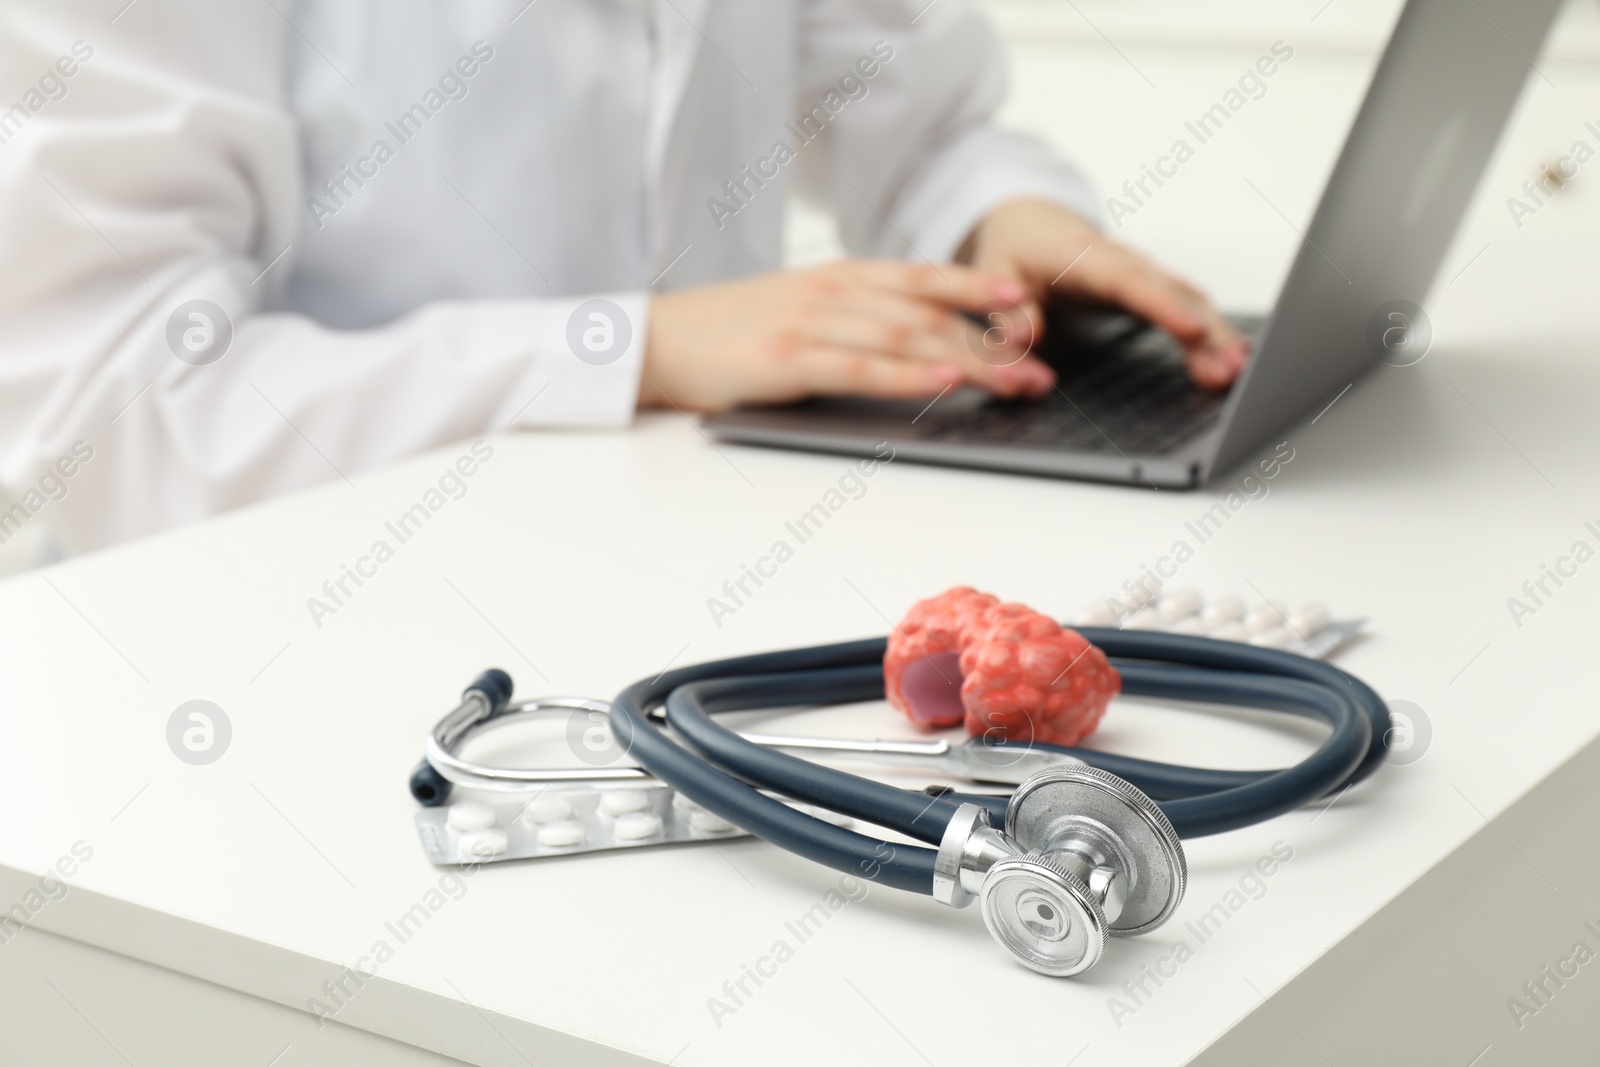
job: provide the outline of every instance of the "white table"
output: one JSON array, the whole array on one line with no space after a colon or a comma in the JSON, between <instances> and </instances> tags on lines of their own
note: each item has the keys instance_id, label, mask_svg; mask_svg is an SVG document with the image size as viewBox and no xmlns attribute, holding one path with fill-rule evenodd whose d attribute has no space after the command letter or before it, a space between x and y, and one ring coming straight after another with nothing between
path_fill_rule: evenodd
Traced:
<instances>
[{"instance_id":1,"label":"white table","mask_svg":"<svg viewBox=\"0 0 1600 1067\"><path fill-rule=\"evenodd\" d=\"M1504 1002L1588 933L1600 872L1584 843L1595 804L1592 651L1600 565L1586 566L1517 629L1505 603L1599 519L1592 416L1600 389L1592 347L1546 324L1534 339L1497 339L1469 298L1435 316L1462 329L1417 367L1383 370L1290 439L1296 459L1186 565L1179 582L1304 599L1372 616L1373 634L1340 662L1431 717L1434 743L1420 762L1388 769L1340 803L1192 845L1190 893L1173 926L1139 942L1117 943L1090 977L1052 982L1013 966L969 913L881 889L842 910L719 1028L706 1006L838 878L756 841L484 868L319 1031L304 1006L440 879L421 857L403 784L426 729L477 669L501 662L528 691L605 694L674 662L879 632L914 599L965 581L1065 614L1139 572L1212 498L889 465L719 630L704 602L840 477L844 459L712 447L677 417L649 419L633 433L496 438L493 458L319 630L304 605L466 450L466 446L0 584L0 700L9 712L0 789L13 820L0 848L0 899L11 903L80 839L94 851L28 931L0 946L0 981L26 1021L0 1034L0 1047L74 1063L215 1062L334 1062L384 1036L389 1062L437 1062L418 1049L477 1063L989 1062L990 1041L1046 1062L1184 1063L1221 1038L1209 1062L1355 1062L1375 1033L1434 1062L1528 1062L1569 1038L1600 994L1585 968L1518 1032ZM1303 752L1304 736L1132 707L1113 714L1100 737L1106 745L1221 765L1254 766ZM198 697L219 703L234 723L233 745L217 764L190 767L168 752L164 725L175 706ZM1186 931L1277 841L1294 853L1203 946ZM1120 989L1183 937L1195 954L1140 1005ZM859 709L810 721L818 731L904 732L890 712ZM1477 265L1489 291L1519 267L1510 256ZM951 1019L1003 1005L992 1024Z\"/></svg>"},{"instance_id":2,"label":"white table","mask_svg":"<svg viewBox=\"0 0 1600 1067\"><path fill-rule=\"evenodd\" d=\"M1181 571L1180 584L1331 603L1372 618L1372 635L1339 659L1387 695L1425 708L1434 738L1422 760L1386 770L1339 803L1191 845L1189 894L1173 925L1137 942L1121 943L1082 981L1049 981L1018 968L989 939L976 916L882 889L841 910L719 1028L706 1007L835 883L838 876L754 841L486 868L427 920L321 1030L304 1009L441 879L421 858L404 783L425 731L474 672L498 662L529 692L610 693L673 662L879 633L914 600L963 581L1066 614L1139 573L1225 490L1171 494L889 464L720 629L704 604L840 478L844 459L713 447L677 416L646 419L633 433L497 437L492 460L318 629L305 602L358 557L465 451L463 446L0 584L0 796L12 817L0 843L0 906L10 907L79 841L93 853L21 932L0 943L5 1062L204 1063L749 1064L996 1062L1107 1064L1370 1063L1375 1041L1397 1062L1522 1063L1568 1058L1600 996L1600 981L1586 965L1518 1028L1506 1002L1581 939L1600 949L1600 872L1589 844L1596 799L1593 643L1600 606L1600 563L1587 563L1518 628L1505 603L1600 522L1594 415L1600 394L1589 263L1597 226L1581 213L1583 185L1513 233L1499 204L1526 162L1510 155L1495 167L1430 308L1439 340L1419 366L1381 369L1312 424L1288 432L1295 460ZM1304 733L1120 705L1099 737L1108 747L1217 765L1259 766L1304 752ZM164 728L177 705L199 697L226 709L235 734L219 763L190 767L168 751ZM1278 841L1294 855L1202 945L1187 932ZM906 728L882 707L817 715L804 728L888 735ZM1180 937L1195 951L1160 988L1136 1000L1122 986L1173 952ZM1223 285L1248 303L1269 300L1267 272L1253 269ZM1256 246L1213 250L1220 274L1253 261ZM1289 238L1257 220L1249 238L1275 257Z\"/></svg>"}]
</instances>

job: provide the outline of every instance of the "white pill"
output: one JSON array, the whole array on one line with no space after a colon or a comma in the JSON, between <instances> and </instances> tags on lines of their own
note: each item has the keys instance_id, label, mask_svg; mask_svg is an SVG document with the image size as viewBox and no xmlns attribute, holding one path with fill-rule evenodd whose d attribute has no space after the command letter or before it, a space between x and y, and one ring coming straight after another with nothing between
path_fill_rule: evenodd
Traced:
<instances>
[{"instance_id":1,"label":"white pill","mask_svg":"<svg viewBox=\"0 0 1600 1067\"><path fill-rule=\"evenodd\" d=\"M1303 606L1289 616L1289 624L1291 628L1308 638L1325 627L1330 619L1330 611L1325 604L1314 602Z\"/></svg>"},{"instance_id":2,"label":"white pill","mask_svg":"<svg viewBox=\"0 0 1600 1067\"><path fill-rule=\"evenodd\" d=\"M659 816L650 812L634 812L619 816L613 828L613 834L618 840L637 841L656 836L662 831L663 823Z\"/></svg>"},{"instance_id":3,"label":"white pill","mask_svg":"<svg viewBox=\"0 0 1600 1067\"><path fill-rule=\"evenodd\" d=\"M1249 635L1244 625L1238 622L1232 622L1214 629L1211 633L1212 637L1220 640L1240 642L1245 641Z\"/></svg>"},{"instance_id":4,"label":"white pill","mask_svg":"<svg viewBox=\"0 0 1600 1067\"><path fill-rule=\"evenodd\" d=\"M727 833L737 828L733 824L715 813L702 808L697 808L689 813L689 822L692 828L704 833Z\"/></svg>"},{"instance_id":5,"label":"white pill","mask_svg":"<svg viewBox=\"0 0 1600 1067\"><path fill-rule=\"evenodd\" d=\"M1118 619L1118 615L1106 602L1097 602L1087 607L1074 618L1073 622L1075 626L1107 627L1116 626Z\"/></svg>"},{"instance_id":6,"label":"white pill","mask_svg":"<svg viewBox=\"0 0 1600 1067\"><path fill-rule=\"evenodd\" d=\"M1215 629L1237 621L1244 616L1246 609L1243 599L1235 595L1226 595L1208 603L1201 611L1201 620L1209 629Z\"/></svg>"},{"instance_id":7,"label":"white pill","mask_svg":"<svg viewBox=\"0 0 1600 1067\"><path fill-rule=\"evenodd\" d=\"M649 797L641 790L612 790L602 794L598 803L598 809L603 814L615 817L644 811L649 805Z\"/></svg>"},{"instance_id":8,"label":"white pill","mask_svg":"<svg viewBox=\"0 0 1600 1067\"><path fill-rule=\"evenodd\" d=\"M522 821L532 824L543 824L570 819L573 811L571 804L567 799L557 796L547 796L535 799L527 805L521 814Z\"/></svg>"},{"instance_id":9,"label":"white pill","mask_svg":"<svg viewBox=\"0 0 1600 1067\"><path fill-rule=\"evenodd\" d=\"M450 805L447 816L447 822L450 828L463 832L487 829L495 825L496 819L495 812L489 806L479 803L467 801Z\"/></svg>"},{"instance_id":10,"label":"white pill","mask_svg":"<svg viewBox=\"0 0 1600 1067\"><path fill-rule=\"evenodd\" d=\"M1164 628L1164 623L1159 612L1153 609L1146 608L1139 611L1127 619L1123 624L1123 629L1138 630L1159 630Z\"/></svg>"},{"instance_id":11,"label":"white pill","mask_svg":"<svg viewBox=\"0 0 1600 1067\"><path fill-rule=\"evenodd\" d=\"M505 832L492 828L467 831L461 835L458 842L459 855L464 859L485 859L504 854L508 847L508 838Z\"/></svg>"},{"instance_id":12,"label":"white pill","mask_svg":"<svg viewBox=\"0 0 1600 1067\"><path fill-rule=\"evenodd\" d=\"M1163 596L1159 604L1159 611L1163 619L1170 624L1194 615L1201 609L1203 598L1197 589L1188 588Z\"/></svg>"},{"instance_id":13,"label":"white pill","mask_svg":"<svg viewBox=\"0 0 1600 1067\"><path fill-rule=\"evenodd\" d=\"M1270 603L1251 610L1244 618L1244 626L1252 634L1262 633L1282 626L1285 621L1286 611L1279 605Z\"/></svg>"},{"instance_id":14,"label":"white pill","mask_svg":"<svg viewBox=\"0 0 1600 1067\"><path fill-rule=\"evenodd\" d=\"M576 846L584 841L585 831L582 825L575 821L558 821L541 826L536 835L539 845L551 848L564 848Z\"/></svg>"},{"instance_id":15,"label":"white pill","mask_svg":"<svg viewBox=\"0 0 1600 1067\"><path fill-rule=\"evenodd\" d=\"M1251 644L1261 647L1280 649L1287 647L1293 641L1293 635L1285 628L1280 627L1252 635L1249 640Z\"/></svg>"},{"instance_id":16,"label":"white pill","mask_svg":"<svg viewBox=\"0 0 1600 1067\"><path fill-rule=\"evenodd\" d=\"M1205 636L1209 631L1199 619L1191 616L1180 620L1170 628L1172 633L1199 636Z\"/></svg>"}]
</instances>

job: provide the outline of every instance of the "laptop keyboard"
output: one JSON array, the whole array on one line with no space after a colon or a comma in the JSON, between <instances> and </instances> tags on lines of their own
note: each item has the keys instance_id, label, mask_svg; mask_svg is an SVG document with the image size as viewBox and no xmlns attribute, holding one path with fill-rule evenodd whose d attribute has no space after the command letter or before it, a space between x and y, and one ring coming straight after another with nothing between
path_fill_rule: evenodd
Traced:
<instances>
[{"instance_id":1,"label":"laptop keyboard","mask_svg":"<svg viewBox=\"0 0 1600 1067\"><path fill-rule=\"evenodd\" d=\"M991 400L972 408L934 405L917 422L922 439L965 444L1001 444L1050 450L1133 455L1162 455L1180 448L1215 425L1228 394L1200 389L1190 381L1179 350L1166 334L1149 328L1097 351L1080 353L1056 365L1059 377L1056 389L1046 398L1035 400Z\"/></svg>"}]
</instances>

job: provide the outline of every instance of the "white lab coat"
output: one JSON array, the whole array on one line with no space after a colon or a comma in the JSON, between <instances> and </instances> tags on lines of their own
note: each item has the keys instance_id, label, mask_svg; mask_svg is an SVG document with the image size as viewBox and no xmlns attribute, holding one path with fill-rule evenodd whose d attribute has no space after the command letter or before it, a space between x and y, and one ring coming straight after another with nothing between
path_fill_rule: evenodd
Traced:
<instances>
[{"instance_id":1,"label":"white lab coat","mask_svg":"<svg viewBox=\"0 0 1600 1067\"><path fill-rule=\"evenodd\" d=\"M1092 197L1076 171L1033 140L997 129L989 121L1005 90L1004 58L985 19L958 0L880 0L273 0L19 0L0 8L0 179L0 478L28 511L0 514L0 541L24 521L45 522L78 549L107 544L466 437L513 426L626 425L635 407L650 292L779 268L784 198L794 189L830 205L853 255L948 259L976 219L1014 196L1048 197L1093 215ZM598 296L624 310L632 340L612 363L578 359L567 337L577 305ZM200 344L232 329L222 358L196 366L173 355L195 320L173 313L191 300L210 300L228 316Z\"/></svg>"}]
</instances>

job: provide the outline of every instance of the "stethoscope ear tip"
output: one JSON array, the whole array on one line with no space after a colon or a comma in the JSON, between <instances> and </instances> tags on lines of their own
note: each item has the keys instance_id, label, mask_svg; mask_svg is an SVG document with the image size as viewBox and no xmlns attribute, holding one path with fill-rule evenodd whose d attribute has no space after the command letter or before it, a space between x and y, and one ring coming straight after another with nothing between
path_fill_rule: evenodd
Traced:
<instances>
[{"instance_id":1,"label":"stethoscope ear tip","mask_svg":"<svg viewBox=\"0 0 1600 1067\"><path fill-rule=\"evenodd\" d=\"M489 703L492 715L497 715L503 711L508 704L513 691L513 682L511 676L504 670L497 668L490 668L481 673L463 692L463 696L474 691L481 693Z\"/></svg>"},{"instance_id":2,"label":"stethoscope ear tip","mask_svg":"<svg viewBox=\"0 0 1600 1067\"><path fill-rule=\"evenodd\" d=\"M414 799L425 807L435 807L443 805L448 799L452 790L452 783L443 777L425 758L417 765L409 779L409 789Z\"/></svg>"}]
</instances>

